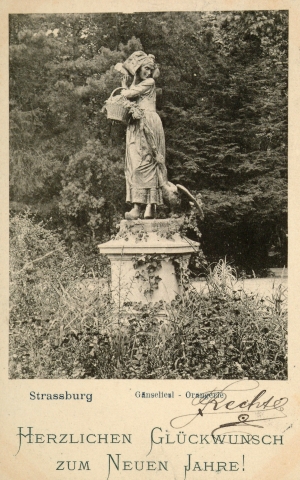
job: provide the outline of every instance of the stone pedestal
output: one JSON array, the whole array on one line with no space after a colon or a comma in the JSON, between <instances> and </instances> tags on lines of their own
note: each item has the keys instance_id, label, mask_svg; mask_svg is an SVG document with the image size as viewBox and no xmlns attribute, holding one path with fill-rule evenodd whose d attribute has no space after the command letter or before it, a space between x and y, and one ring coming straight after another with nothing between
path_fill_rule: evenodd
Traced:
<instances>
[{"instance_id":1,"label":"stone pedestal","mask_svg":"<svg viewBox=\"0 0 300 480\"><path fill-rule=\"evenodd\" d=\"M180 279L180 273L179 264L187 266L191 253L199 250L199 244L181 236L179 230L183 220L178 219L144 220L121 220L120 230L115 239L99 245L100 254L105 254L111 261L111 282L112 298L117 305L122 306L128 302L154 303L162 300L170 303L181 290Z\"/></svg>"}]
</instances>

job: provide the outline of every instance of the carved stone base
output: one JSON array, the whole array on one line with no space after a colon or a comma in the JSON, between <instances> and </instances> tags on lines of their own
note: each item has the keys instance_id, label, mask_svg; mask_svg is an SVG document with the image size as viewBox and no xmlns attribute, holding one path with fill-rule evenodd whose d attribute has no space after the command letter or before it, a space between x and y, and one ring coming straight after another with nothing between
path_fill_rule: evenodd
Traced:
<instances>
[{"instance_id":1,"label":"carved stone base","mask_svg":"<svg viewBox=\"0 0 300 480\"><path fill-rule=\"evenodd\" d=\"M199 244L181 236L179 232L183 219L140 220L121 220L120 230L115 239L99 245L99 253L107 255L111 262L111 280L112 298L117 305L122 306L129 302L155 303L161 300L170 303L181 290L179 270L176 266L187 265L191 254L199 249Z\"/></svg>"}]
</instances>

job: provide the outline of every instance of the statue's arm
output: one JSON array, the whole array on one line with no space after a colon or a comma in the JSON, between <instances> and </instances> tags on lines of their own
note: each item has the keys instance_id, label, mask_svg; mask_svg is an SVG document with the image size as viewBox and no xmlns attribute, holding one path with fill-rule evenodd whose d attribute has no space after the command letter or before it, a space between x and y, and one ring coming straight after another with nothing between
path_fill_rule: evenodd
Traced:
<instances>
[{"instance_id":1,"label":"statue's arm","mask_svg":"<svg viewBox=\"0 0 300 480\"><path fill-rule=\"evenodd\" d=\"M141 82L140 84L131 86L130 89L125 89L121 91L121 95L125 96L127 98L134 98L144 94L152 88L155 83L154 79L150 78Z\"/></svg>"}]
</instances>

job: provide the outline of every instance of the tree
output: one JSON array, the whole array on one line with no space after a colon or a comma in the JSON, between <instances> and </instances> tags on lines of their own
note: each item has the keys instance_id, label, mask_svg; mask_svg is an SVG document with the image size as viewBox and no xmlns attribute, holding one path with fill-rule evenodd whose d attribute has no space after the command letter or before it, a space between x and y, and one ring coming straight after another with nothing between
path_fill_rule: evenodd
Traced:
<instances>
[{"instance_id":1,"label":"tree","mask_svg":"<svg viewBox=\"0 0 300 480\"><path fill-rule=\"evenodd\" d=\"M122 192L124 185L122 170L125 128L108 123L101 108L113 89L121 84L119 75L113 68L114 64L125 59L133 51L142 49L155 55L160 64L161 74L156 85L164 91L157 104L165 127L168 171L171 181L182 183L196 193L202 193L205 205L205 220L201 225L203 248L209 259L216 260L225 255L248 269L268 265L268 250L277 253L278 262L286 263L287 195L287 79L288 15L286 11L247 11L243 12L174 12L127 14L39 15L13 15L10 19L11 147L11 198L13 207L18 208L25 204L37 208L44 217L46 210L67 231L72 226L91 233L99 240L108 236L124 211ZM112 182L119 182L120 188L111 188Z\"/></svg>"},{"instance_id":2,"label":"tree","mask_svg":"<svg viewBox=\"0 0 300 480\"><path fill-rule=\"evenodd\" d=\"M113 233L114 228L121 218L120 212L122 212L124 203L125 189L123 178L123 164L120 160L118 148L112 148L108 149L102 146L99 140L90 140L82 150L72 157L68 165L64 178L60 206L61 213L74 225L78 227L87 228L93 238L109 236Z\"/></svg>"}]
</instances>

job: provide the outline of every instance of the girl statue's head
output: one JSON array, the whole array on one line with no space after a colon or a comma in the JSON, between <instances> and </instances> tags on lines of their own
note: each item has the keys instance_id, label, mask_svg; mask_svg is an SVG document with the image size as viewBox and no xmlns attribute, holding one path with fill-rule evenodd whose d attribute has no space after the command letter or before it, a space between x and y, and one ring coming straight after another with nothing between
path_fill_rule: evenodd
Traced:
<instances>
[{"instance_id":1,"label":"girl statue's head","mask_svg":"<svg viewBox=\"0 0 300 480\"><path fill-rule=\"evenodd\" d=\"M146 75L142 70L142 66L146 68L149 73L150 70L152 78L157 78L159 74L159 70L155 62L155 56L151 54L147 55L144 51L136 51L123 63L123 67L132 75L138 74L139 77Z\"/></svg>"}]
</instances>

